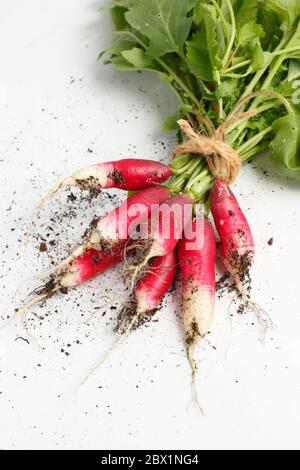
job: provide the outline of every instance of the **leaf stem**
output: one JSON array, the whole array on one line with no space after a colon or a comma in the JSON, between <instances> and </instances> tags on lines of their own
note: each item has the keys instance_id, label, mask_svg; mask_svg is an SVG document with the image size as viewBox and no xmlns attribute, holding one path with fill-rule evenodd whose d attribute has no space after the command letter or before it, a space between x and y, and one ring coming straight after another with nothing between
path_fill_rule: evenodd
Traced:
<instances>
[{"instance_id":1,"label":"leaf stem","mask_svg":"<svg viewBox=\"0 0 300 470\"><path fill-rule=\"evenodd\" d=\"M250 70L248 71L243 74L226 73L222 74L222 77L233 78L239 79L240 78L244 78L248 76L249 74L250 76L251 70Z\"/></svg>"},{"instance_id":2,"label":"leaf stem","mask_svg":"<svg viewBox=\"0 0 300 470\"><path fill-rule=\"evenodd\" d=\"M218 114L219 112L219 117L220 121L222 120L224 116L223 107L223 100L221 97L218 101L219 107ZM220 74L218 70L216 70L215 73L216 80L219 87L220 87L221 83L221 81Z\"/></svg>"},{"instance_id":3,"label":"leaf stem","mask_svg":"<svg viewBox=\"0 0 300 470\"><path fill-rule=\"evenodd\" d=\"M236 33L236 26L235 17L231 2L230 0L226 0L229 9L231 21L232 30L231 31L231 35L227 48L225 55L222 62L223 64L223 68L226 68L229 60L232 49L234 44Z\"/></svg>"},{"instance_id":4,"label":"leaf stem","mask_svg":"<svg viewBox=\"0 0 300 470\"><path fill-rule=\"evenodd\" d=\"M272 126L270 126L268 127L259 133L254 136L241 146L239 147L238 152L239 153L244 153L244 152L249 150L254 146L255 146L260 143L261 140L267 135L274 130Z\"/></svg>"},{"instance_id":5,"label":"leaf stem","mask_svg":"<svg viewBox=\"0 0 300 470\"><path fill-rule=\"evenodd\" d=\"M250 58L249 60L246 60L235 65L230 67L231 68L226 69L224 73L227 74L229 71L229 73L234 71L245 66L250 64L251 62Z\"/></svg>"},{"instance_id":6,"label":"leaf stem","mask_svg":"<svg viewBox=\"0 0 300 470\"><path fill-rule=\"evenodd\" d=\"M229 31L225 18L221 9L219 5L216 0L211 0L212 3L216 9L219 15L224 28L225 33L227 41L228 43L230 39L230 35Z\"/></svg>"},{"instance_id":7,"label":"leaf stem","mask_svg":"<svg viewBox=\"0 0 300 470\"><path fill-rule=\"evenodd\" d=\"M266 143L262 143L254 147L250 150L245 152L246 153L239 153L242 162L243 162L254 156L268 148L268 144Z\"/></svg>"},{"instance_id":8,"label":"leaf stem","mask_svg":"<svg viewBox=\"0 0 300 470\"><path fill-rule=\"evenodd\" d=\"M276 56L289 54L295 52L300 52L300 47L298 46L299 47L295 47L283 49L276 51L273 52L273 56Z\"/></svg>"},{"instance_id":9,"label":"leaf stem","mask_svg":"<svg viewBox=\"0 0 300 470\"><path fill-rule=\"evenodd\" d=\"M198 107L201 107L199 100L197 99L186 85L174 71L171 67L168 66L164 61L157 57L155 59L168 73L181 88L195 105Z\"/></svg>"}]
</instances>

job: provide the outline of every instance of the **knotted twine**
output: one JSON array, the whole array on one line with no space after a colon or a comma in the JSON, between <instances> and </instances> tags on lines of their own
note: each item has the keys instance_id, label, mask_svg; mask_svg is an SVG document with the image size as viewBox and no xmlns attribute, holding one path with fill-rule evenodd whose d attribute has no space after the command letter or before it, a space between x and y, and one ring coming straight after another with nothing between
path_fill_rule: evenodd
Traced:
<instances>
[{"instance_id":1,"label":"knotted twine","mask_svg":"<svg viewBox=\"0 0 300 470\"><path fill-rule=\"evenodd\" d=\"M220 179L226 179L229 184L233 183L238 176L241 165L241 161L237 153L226 141L226 132L227 128L236 122L247 119L256 115L256 110L250 110L227 119L227 120L216 129L211 137L208 137L202 133L196 133L187 121L182 119L177 121L178 125L188 138L185 142L175 147L173 151L174 156L180 155L186 153L201 154L205 156L209 168L213 176Z\"/></svg>"}]
</instances>

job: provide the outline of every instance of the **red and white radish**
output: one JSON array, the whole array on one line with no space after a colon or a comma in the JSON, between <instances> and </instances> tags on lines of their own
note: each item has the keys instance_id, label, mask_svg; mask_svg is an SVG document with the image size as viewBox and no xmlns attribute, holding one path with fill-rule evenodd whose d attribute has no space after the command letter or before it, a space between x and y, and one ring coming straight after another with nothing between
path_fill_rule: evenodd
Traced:
<instances>
[{"instance_id":1,"label":"red and white radish","mask_svg":"<svg viewBox=\"0 0 300 470\"><path fill-rule=\"evenodd\" d=\"M268 328L274 326L272 321L267 313L250 298L250 285L251 281L249 271L254 259L255 247L252 234L246 218L240 207L236 198L225 180L216 179L211 194L211 210L220 239L221 245L221 256L225 268L232 280L245 305L251 307L255 314L262 328L263 336Z\"/></svg>"},{"instance_id":2,"label":"red and white radish","mask_svg":"<svg viewBox=\"0 0 300 470\"><path fill-rule=\"evenodd\" d=\"M205 217L200 216L193 220L187 228L184 236L178 245L178 257L182 280L183 296L183 321L186 338L188 358L192 369L193 379L194 396L201 410L197 396L195 382L196 366L193 354L196 345L209 331L212 325L215 296L215 273L216 251L216 240L214 232L211 225Z\"/></svg>"},{"instance_id":3,"label":"red and white radish","mask_svg":"<svg viewBox=\"0 0 300 470\"><path fill-rule=\"evenodd\" d=\"M124 257L124 249L112 254L106 252L90 249L75 259L67 266L54 276L50 277L49 281L39 288L34 291L35 297L25 305L19 309L16 309L16 314L22 318L23 325L26 331L27 331L25 323L25 315L29 308L53 296L55 292L60 291L65 292L65 291L82 284L116 264L120 262Z\"/></svg>"},{"instance_id":4,"label":"red and white radish","mask_svg":"<svg viewBox=\"0 0 300 470\"><path fill-rule=\"evenodd\" d=\"M183 233L184 228L190 220L192 215L193 197L183 193L172 197L167 200L158 207L154 208L151 214L150 227L146 226L142 227L141 252L142 254L140 263L133 267L132 286L134 286L136 279L151 258L159 256L164 256L171 252L176 246Z\"/></svg>"},{"instance_id":5,"label":"red and white radish","mask_svg":"<svg viewBox=\"0 0 300 470\"><path fill-rule=\"evenodd\" d=\"M60 269L65 265L70 263L75 258L79 256L88 249L94 249L109 252L118 251L120 243L125 242L128 238L143 221L147 219L154 208L166 200L170 194L169 190L159 186L146 189L132 195L127 199L117 208L108 213L107 215L99 219L95 219L90 226L85 242L81 245L57 267L54 270Z\"/></svg>"},{"instance_id":6,"label":"red and white radish","mask_svg":"<svg viewBox=\"0 0 300 470\"><path fill-rule=\"evenodd\" d=\"M169 290L173 282L176 272L176 251L174 250L164 256L155 258L149 265L147 270L138 282L134 290L134 295L129 307L125 307L119 316L116 328L116 331L121 332L127 331L128 322L132 327L136 322L138 325L140 316L144 319L155 313L161 302L164 296Z\"/></svg>"},{"instance_id":7,"label":"red and white radish","mask_svg":"<svg viewBox=\"0 0 300 470\"><path fill-rule=\"evenodd\" d=\"M173 282L176 272L176 252L174 250L164 256L155 258L153 262L150 263L148 271L145 274L138 282L135 289L135 296L137 305L136 308L136 313L139 315L149 313L155 311L159 305L163 297L169 290Z\"/></svg>"},{"instance_id":8,"label":"red and white radish","mask_svg":"<svg viewBox=\"0 0 300 470\"><path fill-rule=\"evenodd\" d=\"M211 210L218 233L220 237L221 247L221 254L224 265L226 269L236 281L238 286L245 279L248 270L253 261L255 250L253 238L248 222L237 201L231 189L225 180L216 180L211 193Z\"/></svg>"},{"instance_id":9,"label":"red and white radish","mask_svg":"<svg viewBox=\"0 0 300 470\"><path fill-rule=\"evenodd\" d=\"M52 189L41 200L35 209L33 219L30 227L28 236L30 236L32 231L33 223L46 201L56 193L60 189L64 187L72 187L76 186L85 189L95 191L102 189L115 188L130 191L140 190L155 186L168 180L172 173L171 167L167 165L153 160L135 159L124 159L116 161L101 163L88 166L78 170L70 176L56 183Z\"/></svg>"},{"instance_id":10,"label":"red and white radish","mask_svg":"<svg viewBox=\"0 0 300 470\"><path fill-rule=\"evenodd\" d=\"M104 189L113 188L122 189L128 191L140 190L155 186L164 182L172 175L172 170L170 166L153 160L141 159L132 159L128 158L115 161L96 164L85 167L77 171L70 176L56 184L49 194L50 195L54 193L62 187L77 186L86 189Z\"/></svg>"}]
</instances>

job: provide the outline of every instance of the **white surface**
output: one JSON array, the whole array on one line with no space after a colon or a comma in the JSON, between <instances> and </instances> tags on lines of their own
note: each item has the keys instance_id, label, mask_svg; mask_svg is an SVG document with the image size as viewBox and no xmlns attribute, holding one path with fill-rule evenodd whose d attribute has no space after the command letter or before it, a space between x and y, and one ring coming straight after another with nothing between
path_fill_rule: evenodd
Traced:
<instances>
[{"instance_id":1,"label":"white surface","mask_svg":"<svg viewBox=\"0 0 300 470\"><path fill-rule=\"evenodd\" d=\"M102 312L126 297L125 286L122 282L122 270L118 268L69 294L50 299L46 309L35 308L32 313L51 315L40 324L37 319L32 321L32 331L45 349L41 354L35 347L15 338L24 333L19 323L0 331L0 410L1 416L0 447L7 449L71 448L124 449L182 449L299 448L300 376L300 343L299 238L300 220L299 187L271 175L264 175L256 162L245 167L235 188L249 217L257 244L257 260L253 273L255 298L270 311L278 327L263 348L260 344L257 327L251 314L234 319L229 351L226 359L226 317L230 297L217 302L214 332L209 339L218 349L199 348L199 391L208 416L202 419L193 405L188 408L191 396L189 368L185 356L180 320L175 316L176 300L169 294L168 306L159 313L160 321L131 335L87 384L75 395L81 377L113 340L109 315L101 317ZM109 41L108 14L99 12L96 0L2 0L0 20L0 78L1 270L1 316L9 315L30 290L25 280L50 265L47 254L39 255L36 242L24 256L20 241L30 213L38 199L57 179L88 163L131 155L169 159L172 140L160 132L162 118L177 106L166 86L150 75L120 74L96 61L97 55ZM57 260L70 245L76 244L95 212L103 210L99 203L88 209L81 203L77 210L79 219L66 230L56 223L61 252L53 250ZM44 210L42 221L62 209L66 199L63 193ZM82 324L96 305L101 307L91 323ZM61 347L70 350L70 357L61 353ZM274 239L273 247L266 244L271 235ZM15 289L21 283L21 291L14 297ZM110 290L102 297L106 286Z\"/></svg>"}]
</instances>

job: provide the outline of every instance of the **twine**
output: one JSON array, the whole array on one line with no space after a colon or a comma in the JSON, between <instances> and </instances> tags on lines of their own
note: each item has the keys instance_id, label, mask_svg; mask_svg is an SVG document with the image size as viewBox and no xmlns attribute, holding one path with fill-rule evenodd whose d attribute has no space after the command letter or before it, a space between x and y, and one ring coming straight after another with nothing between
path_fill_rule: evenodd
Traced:
<instances>
[{"instance_id":1,"label":"twine","mask_svg":"<svg viewBox=\"0 0 300 470\"><path fill-rule=\"evenodd\" d=\"M198 153L204 155L210 170L214 177L220 179L226 179L229 184L233 183L236 179L239 173L241 165L241 161L237 153L226 141L226 129L237 121L248 119L256 115L256 110L251 110L229 118L215 130L212 137L208 137L201 133L196 133L187 121L182 119L177 122L181 129L189 139L175 147L173 151L174 156L187 153Z\"/></svg>"}]
</instances>

